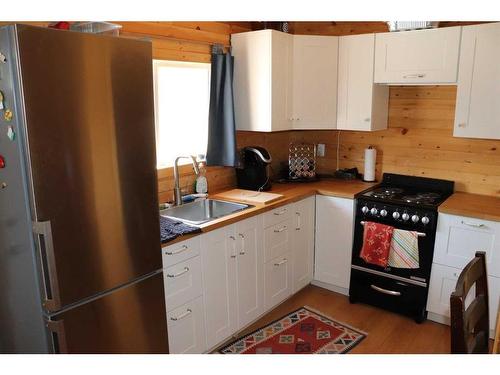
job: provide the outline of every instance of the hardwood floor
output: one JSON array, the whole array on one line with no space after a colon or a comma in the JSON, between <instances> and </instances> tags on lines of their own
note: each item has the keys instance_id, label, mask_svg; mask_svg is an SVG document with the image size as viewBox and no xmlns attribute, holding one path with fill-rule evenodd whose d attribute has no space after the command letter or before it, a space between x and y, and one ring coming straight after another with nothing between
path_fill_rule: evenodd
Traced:
<instances>
[{"instance_id":1,"label":"hardwood floor","mask_svg":"<svg viewBox=\"0 0 500 375\"><path fill-rule=\"evenodd\" d=\"M368 333L368 337L348 353L367 354L417 354L450 353L450 330L448 326L429 321L419 324L415 323L412 319L364 304L351 304L346 296L318 287L309 285L274 309L259 320L237 335L237 338L249 333L273 321L302 306L309 306L331 317Z\"/></svg>"}]
</instances>

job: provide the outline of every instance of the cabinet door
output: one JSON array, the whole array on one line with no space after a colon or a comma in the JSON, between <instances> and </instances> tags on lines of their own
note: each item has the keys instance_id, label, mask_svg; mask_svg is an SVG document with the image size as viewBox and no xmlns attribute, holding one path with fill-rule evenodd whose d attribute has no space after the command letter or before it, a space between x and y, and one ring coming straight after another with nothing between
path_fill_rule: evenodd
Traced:
<instances>
[{"instance_id":1,"label":"cabinet door","mask_svg":"<svg viewBox=\"0 0 500 375\"><path fill-rule=\"evenodd\" d=\"M427 310L436 314L450 318L450 297L455 288L456 283L461 272L461 269L439 265L440 264L433 264L431 274L428 297ZM495 331L496 320L500 303L500 278L488 276L488 283L489 307L489 316L490 330ZM473 299L475 294L475 290L473 285L466 299L465 303L467 307ZM494 336L490 332L490 337Z\"/></svg>"},{"instance_id":2,"label":"cabinet door","mask_svg":"<svg viewBox=\"0 0 500 375\"><path fill-rule=\"evenodd\" d=\"M476 251L482 251L486 252L487 271L490 276L500 277L500 223L496 222L465 217L446 214L439 214L438 221L433 262L436 263L461 269L474 257Z\"/></svg>"},{"instance_id":3,"label":"cabinet door","mask_svg":"<svg viewBox=\"0 0 500 375\"><path fill-rule=\"evenodd\" d=\"M293 40L293 111L292 116L294 129L336 129L337 88L337 72L338 38L330 36L316 36L294 35Z\"/></svg>"},{"instance_id":4,"label":"cabinet door","mask_svg":"<svg viewBox=\"0 0 500 375\"><path fill-rule=\"evenodd\" d=\"M237 130L254 131L271 131L271 68L272 60L271 47L272 43L270 30L263 30L254 32L233 34L231 37L232 53L234 57L234 73L233 78L235 119Z\"/></svg>"},{"instance_id":5,"label":"cabinet door","mask_svg":"<svg viewBox=\"0 0 500 375\"><path fill-rule=\"evenodd\" d=\"M292 79L292 52L293 48L292 41L293 36L289 34L276 31L272 31L272 51L271 84L272 97L271 116L272 118L271 131L276 131L289 130L292 128L291 113L293 104ZM252 62L261 58L260 56L254 56ZM261 79L259 76L257 79Z\"/></svg>"},{"instance_id":6,"label":"cabinet door","mask_svg":"<svg viewBox=\"0 0 500 375\"><path fill-rule=\"evenodd\" d=\"M292 286L291 251L270 261L265 264L265 308L268 310L275 306L291 295L292 291Z\"/></svg>"},{"instance_id":7,"label":"cabinet door","mask_svg":"<svg viewBox=\"0 0 500 375\"><path fill-rule=\"evenodd\" d=\"M339 38L339 64L337 110L337 129L370 131L368 130L378 130L387 128L388 98L389 86L375 85L373 82L374 68L375 34L366 34L362 35L346 36Z\"/></svg>"},{"instance_id":8,"label":"cabinet door","mask_svg":"<svg viewBox=\"0 0 500 375\"><path fill-rule=\"evenodd\" d=\"M500 23L464 27L462 33L457 92L457 97L455 117L454 136L461 137L479 138L500 139L500 48Z\"/></svg>"},{"instance_id":9,"label":"cabinet door","mask_svg":"<svg viewBox=\"0 0 500 375\"><path fill-rule=\"evenodd\" d=\"M205 313L207 337L207 345L210 348L221 342L232 334L237 330L237 288L236 269L237 253L236 238L234 235L234 226L229 226L205 234L201 240L202 247L201 251L202 257L203 283L203 288L205 304Z\"/></svg>"},{"instance_id":10,"label":"cabinet door","mask_svg":"<svg viewBox=\"0 0 500 375\"><path fill-rule=\"evenodd\" d=\"M238 329L242 328L254 320L264 312L264 271L263 228L262 215L261 215L236 223L235 229L237 240L237 278L238 300Z\"/></svg>"},{"instance_id":11,"label":"cabinet door","mask_svg":"<svg viewBox=\"0 0 500 375\"><path fill-rule=\"evenodd\" d=\"M449 27L445 28L376 34L375 59L375 83L414 84L453 83L457 81L458 60L459 54L461 27Z\"/></svg>"},{"instance_id":12,"label":"cabinet door","mask_svg":"<svg viewBox=\"0 0 500 375\"><path fill-rule=\"evenodd\" d=\"M167 314L169 345L169 350L171 354L200 354L207 350L204 315L203 304L203 299L201 296L168 313Z\"/></svg>"},{"instance_id":13,"label":"cabinet door","mask_svg":"<svg viewBox=\"0 0 500 375\"><path fill-rule=\"evenodd\" d=\"M293 291L294 293L301 289L310 283L312 279L314 256L314 222L315 198L311 197L294 204L294 222L292 240L293 268Z\"/></svg>"},{"instance_id":14,"label":"cabinet door","mask_svg":"<svg viewBox=\"0 0 500 375\"><path fill-rule=\"evenodd\" d=\"M350 199L322 196L316 196L316 229L315 252L315 266L314 279L323 282L343 288L348 289L349 284L353 236L354 208L354 201Z\"/></svg>"}]
</instances>

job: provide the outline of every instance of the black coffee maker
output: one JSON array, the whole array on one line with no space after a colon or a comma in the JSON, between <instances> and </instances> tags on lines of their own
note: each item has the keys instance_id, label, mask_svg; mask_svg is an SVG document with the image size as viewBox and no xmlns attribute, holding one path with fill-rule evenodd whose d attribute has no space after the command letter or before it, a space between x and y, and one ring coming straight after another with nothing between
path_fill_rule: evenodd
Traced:
<instances>
[{"instance_id":1,"label":"black coffee maker","mask_svg":"<svg viewBox=\"0 0 500 375\"><path fill-rule=\"evenodd\" d=\"M236 169L237 184L238 188L257 191L265 191L270 190L271 186L269 175L268 167L272 160L271 156L265 148L257 146L249 146L242 149L240 158L241 158L240 167Z\"/></svg>"}]
</instances>

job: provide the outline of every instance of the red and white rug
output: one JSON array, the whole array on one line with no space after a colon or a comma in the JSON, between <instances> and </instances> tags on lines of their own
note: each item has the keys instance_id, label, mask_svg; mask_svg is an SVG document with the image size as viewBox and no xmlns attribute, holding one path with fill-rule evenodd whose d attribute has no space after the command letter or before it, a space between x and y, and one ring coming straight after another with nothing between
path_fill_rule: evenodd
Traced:
<instances>
[{"instance_id":1,"label":"red and white rug","mask_svg":"<svg viewBox=\"0 0 500 375\"><path fill-rule=\"evenodd\" d=\"M341 354L349 351L366 337L366 333L334 320L308 307L303 307L274 322L220 349L220 353L225 354Z\"/></svg>"}]
</instances>

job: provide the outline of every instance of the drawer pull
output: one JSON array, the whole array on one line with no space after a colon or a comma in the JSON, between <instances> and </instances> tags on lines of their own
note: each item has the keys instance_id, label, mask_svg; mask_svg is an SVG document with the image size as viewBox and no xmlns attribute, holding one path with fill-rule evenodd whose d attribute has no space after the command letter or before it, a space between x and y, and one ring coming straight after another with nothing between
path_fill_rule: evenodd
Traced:
<instances>
[{"instance_id":1,"label":"drawer pull","mask_svg":"<svg viewBox=\"0 0 500 375\"><path fill-rule=\"evenodd\" d=\"M240 255L245 255L245 236L242 234L240 233L238 234L242 240L242 245L240 253Z\"/></svg>"},{"instance_id":2,"label":"drawer pull","mask_svg":"<svg viewBox=\"0 0 500 375\"><path fill-rule=\"evenodd\" d=\"M188 272L189 270L189 268L188 267L184 267L184 270L179 272L175 274L167 274L167 277L171 278L175 278L180 276Z\"/></svg>"},{"instance_id":3,"label":"drawer pull","mask_svg":"<svg viewBox=\"0 0 500 375\"><path fill-rule=\"evenodd\" d=\"M273 214L277 216L279 216L285 214L287 211L287 209L284 209L278 212L274 212Z\"/></svg>"},{"instance_id":4,"label":"drawer pull","mask_svg":"<svg viewBox=\"0 0 500 375\"><path fill-rule=\"evenodd\" d=\"M281 261L277 263L273 263L275 264L273 265L278 267L288 262L288 259L284 258L286 259L284 259Z\"/></svg>"},{"instance_id":5,"label":"drawer pull","mask_svg":"<svg viewBox=\"0 0 500 375\"><path fill-rule=\"evenodd\" d=\"M283 226L283 227L279 229L275 229L274 232L277 233L278 233L282 232L287 229L287 226Z\"/></svg>"},{"instance_id":6,"label":"drawer pull","mask_svg":"<svg viewBox=\"0 0 500 375\"><path fill-rule=\"evenodd\" d=\"M170 319L173 321L177 321L182 319L186 317L192 313L192 311L191 309L187 309L186 312L185 312L180 315L176 317L171 317Z\"/></svg>"},{"instance_id":7,"label":"drawer pull","mask_svg":"<svg viewBox=\"0 0 500 375\"><path fill-rule=\"evenodd\" d=\"M297 228L296 226L295 230L300 230L301 228L301 217L300 212L296 212L297 218Z\"/></svg>"},{"instance_id":8,"label":"drawer pull","mask_svg":"<svg viewBox=\"0 0 500 375\"><path fill-rule=\"evenodd\" d=\"M469 223L465 221L461 221L462 224L472 227L479 228L486 228L486 225L484 224Z\"/></svg>"},{"instance_id":9,"label":"drawer pull","mask_svg":"<svg viewBox=\"0 0 500 375\"><path fill-rule=\"evenodd\" d=\"M166 255L175 255L185 251L189 248L188 247L187 245L183 245L182 247L173 251L165 251Z\"/></svg>"},{"instance_id":10,"label":"drawer pull","mask_svg":"<svg viewBox=\"0 0 500 375\"><path fill-rule=\"evenodd\" d=\"M401 294L401 293L397 291L393 291L381 288L373 284L369 286L374 290L384 294L395 296L400 296Z\"/></svg>"},{"instance_id":11,"label":"drawer pull","mask_svg":"<svg viewBox=\"0 0 500 375\"><path fill-rule=\"evenodd\" d=\"M425 74L407 74L409 75L404 75L403 78L424 78L425 76Z\"/></svg>"}]
</instances>

